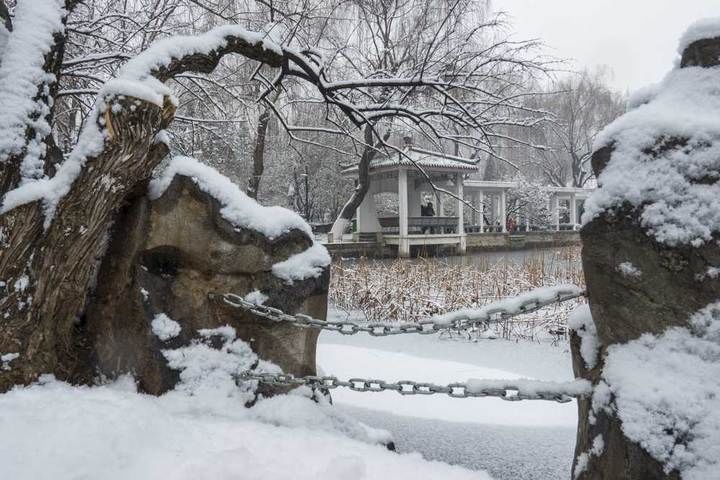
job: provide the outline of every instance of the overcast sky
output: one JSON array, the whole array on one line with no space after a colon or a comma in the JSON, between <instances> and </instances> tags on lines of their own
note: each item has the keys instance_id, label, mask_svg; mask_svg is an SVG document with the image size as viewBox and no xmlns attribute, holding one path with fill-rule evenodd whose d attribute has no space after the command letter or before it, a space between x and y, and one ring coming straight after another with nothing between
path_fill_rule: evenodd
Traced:
<instances>
[{"instance_id":1,"label":"overcast sky","mask_svg":"<svg viewBox=\"0 0 720 480\"><path fill-rule=\"evenodd\" d=\"M552 48L555 55L575 59L580 68L606 64L614 71L613 85L622 90L634 90L647 84L659 81L672 66L676 55L677 41L688 25L698 19L708 17L720 17L720 0L493 0L494 9L509 12L519 36L541 38Z\"/></svg>"}]
</instances>

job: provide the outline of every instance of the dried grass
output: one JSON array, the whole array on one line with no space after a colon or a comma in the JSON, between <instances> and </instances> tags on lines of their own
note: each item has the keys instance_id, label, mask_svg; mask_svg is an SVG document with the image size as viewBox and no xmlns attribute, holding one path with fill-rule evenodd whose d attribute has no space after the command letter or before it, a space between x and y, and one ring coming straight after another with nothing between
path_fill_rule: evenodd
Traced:
<instances>
[{"instance_id":1,"label":"dried grass","mask_svg":"<svg viewBox=\"0 0 720 480\"><path fill-rule=\"evenodd\" d=\"M526 256L521 260L491 260L487 257L475 257L472 264L454 264L443 258L422 258L410 260L338 260L332 264L330 302L333 307L346 312L353 317L373 321L390 321L413 322L436 315L463 308L475 308L541 286L569 283L584 286L584 282L578 248L563 248L551 251L540 251ZM564 334L567 315L578 302L569 302L497 324L490 329L474 329L456 333L466 336L496 336L512 339L536 339L548 336L553 338Z\"/></svg>"}]
</instances>

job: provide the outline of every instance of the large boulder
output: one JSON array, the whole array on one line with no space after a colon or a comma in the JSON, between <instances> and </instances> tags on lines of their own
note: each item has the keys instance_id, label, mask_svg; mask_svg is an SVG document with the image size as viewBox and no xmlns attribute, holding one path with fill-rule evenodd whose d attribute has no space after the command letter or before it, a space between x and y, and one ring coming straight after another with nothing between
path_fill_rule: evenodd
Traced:
<instances>
[{"instance_id":1,"label":"large boulder","mask_svg":"<svg viewBox=\"0 0 720 480\"><path fill-rule=\"evenodd\" d=\"M198 342L200 330L231 326L261 359L274 363L285 372L300 375L315 375L315 353L318 331L260 319L223 301L222 294L231 293L293 313L300 312L319 318L326 317L329 257L322 246L314 245L310 229L302 219L290 211L277 207L262 207L246 196L227 179L208 167L186 158L176 158L167 168L164 174L150 185L150 195L142 195L125 209L111 235L107 252L98 273L97 287L86 312L88 347L98 373L110 377L126 373L134 374L141 391L158 395L173 388L178 381L178 371L169 367L165 352ZM218 348L223 339L215 339Z\"/></svg>"},{"instance_id":2,"label":"large boulder","mask_svg":"<svg viewBox=\"0 0 720 480\"><path fill-rule=\"evenodd\" d=\"M686 34L681 45L682 63L661 83L636 99L634 108L603 131L592 162L600 186L587 202L585 224L581 231L583 268L600 352L597 360L582 357L582 332L571 337L575 374L589 379L597 386L594 398L579 401L579 420L574 475L575 479L678 479L682 470L695 468L692 458L701 458L694 428L703 419L697 414L716 400L690 388L691 380L678 374L694 356L699 364L710 361L693 342L705 345L711 314L703 313L705 320L699 321L698 313L720 298L720 159L720 89L720 22L698 24ZM686 410L679 395L687 395L687 404L698 403ZM678 392L678 384L687 384L687 392Z\"/></svg>"}]
</instances>

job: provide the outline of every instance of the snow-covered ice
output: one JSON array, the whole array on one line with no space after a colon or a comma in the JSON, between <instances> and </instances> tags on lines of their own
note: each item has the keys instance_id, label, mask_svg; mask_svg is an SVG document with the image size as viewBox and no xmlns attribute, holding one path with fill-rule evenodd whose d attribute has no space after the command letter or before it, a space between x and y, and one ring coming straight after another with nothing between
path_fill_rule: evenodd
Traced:
<instances>
[{"instance_id":1,"label":"snow-covered ice","mask_svg":"<svg viewBox=\"0 0 720 480\"><path fill-rule=\"evenodd\" d=\"M417 450L427 457L487 471L497 479L518 480L552 480L569 477L577 422L577 408L574 402L565 404L543 401L508 402L494 398L454 399L444 395L420 396L401 396L394 392L374 393L359 393L344 389L334 389L332 393L334 404L371 425L390 430L400 451ZM358 376L392 380L407 379L445 384L474 377L491 378L530 378L566 382L573 379L570 356L567 346L556 347L549 344L495 340L471 342L439 338L435 336L409 335L373 338L365 335L345 336L323 331L318 348L318 362L324 372L343 378Z\"/></svg>"},{"instance_id":2,"label":"snow-covered ice","mask_svg":"<svg viewBox=\"0 0 720 480\"><path fill-rule=\"evenodd\" d=\"M395 348L388 350L373 347L369 342L355 341L356 345L350 345L335 335L322 334L318 352L318 362L324 372L344 379L356 377L371 378L393 381L406 379L444 384L455 382L463 382L471 378L506 379L519 379L529 376L523 372L515 372L495 367L484 366L479 352L478 360L465 362L454 360L453 350L467 346L481 351L483 344L448 340L440 342L446 354L425 358L406 353L403 347L394 342ZM575 403L560 404L544 401L508 402L498 398L480 398L454 399L444 395L421 396L400 396L396 392L360 393L345 389L336 389L332 394L335 401L345 404L409 416L450 421L519 426L574 426L577 422L577 413ZM573 379L569 356L566 372L561 381L569 381ZM509 350L519 344L497 340L488 340L483 342L500 342ZM422 337L413 335L418 341L422 342ZM336 340L342 343L329 343ZM522 351L515 350L519 356ZM360 342L364 346L356 346Z\"/></svg>"}]
</instances>

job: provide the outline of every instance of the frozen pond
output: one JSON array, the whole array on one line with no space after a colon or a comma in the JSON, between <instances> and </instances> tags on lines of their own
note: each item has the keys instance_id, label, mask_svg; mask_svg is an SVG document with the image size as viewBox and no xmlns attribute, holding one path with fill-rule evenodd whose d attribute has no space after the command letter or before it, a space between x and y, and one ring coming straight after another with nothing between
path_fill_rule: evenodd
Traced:
<instances>
[{"instance_id":1,"label":"frozen pond","mask_svg":"<svg viewBox=\"0 0 720 480\"><path fill-rule=\"evenodd\" d=\"M422 396L401 396L393 392L361 393L338 388L331 393L337 407L369 425L391 431L399 452L420 452L423 457L490 473L497 480L555 480L559 478L569 478L574 446L577 417L576 403L561 404L542 401L505 402L494 398L454 399L444 395ZM488 340L479 343L439 339L434 336L407 335L377 338L361 335L349 337L323 331L318 344L318 364L326 374L334 374L342 378L366 376L388 380L408 379L441 383L466 380L471 377L498 378L529 378L564 381L573 379L569 352L566 344L557 346L541 343Z\"/></svg>"}]
</instances>

